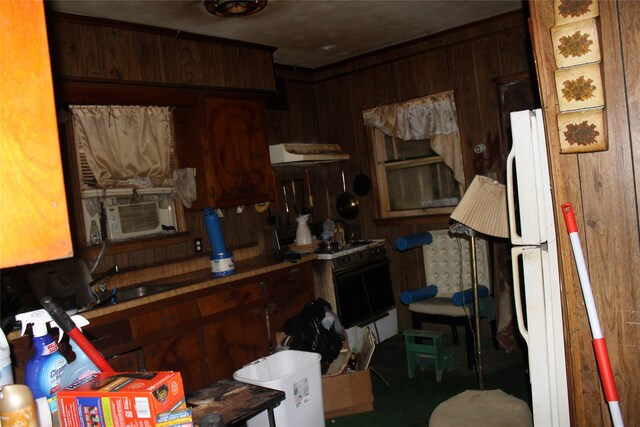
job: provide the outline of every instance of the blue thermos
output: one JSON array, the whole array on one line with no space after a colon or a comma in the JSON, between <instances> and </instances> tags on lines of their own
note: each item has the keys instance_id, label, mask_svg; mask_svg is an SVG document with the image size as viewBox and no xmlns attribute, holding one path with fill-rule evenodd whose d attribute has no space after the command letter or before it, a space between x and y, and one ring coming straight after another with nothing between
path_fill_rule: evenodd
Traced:
<instances>
[{"instance_id":1,"label":"blue thermos","mask_svg":"<svg viewBox=\"0 0 640 427\"><path fill-rule=\"evenodd\" d=\"M213 275L218 277L227 276L235 273L235 270L232 252L227 250L222 233L219 218L214 209L209 207L204 210L206 228L208 233L212 250L212 254L210 258L212 271Z\"/></svg>"}]
</instances>

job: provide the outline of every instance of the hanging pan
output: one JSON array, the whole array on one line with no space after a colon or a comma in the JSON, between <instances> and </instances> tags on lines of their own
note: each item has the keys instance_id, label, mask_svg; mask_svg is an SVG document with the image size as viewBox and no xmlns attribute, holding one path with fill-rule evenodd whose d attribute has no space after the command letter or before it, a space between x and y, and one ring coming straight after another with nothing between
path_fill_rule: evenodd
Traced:
<instances>
[{"instance_id":1,"label":"hanging pan","mask_svg":"<svg viewBox=\"0 0 640 427\"><path fill-rule=\"evenodd\" d=\"M359 165L359 174L355 177L353 182L354 192L359 196L365 196L370 193L371 187L371 183L370 179L367 175L362 172L361 165Z\"/></svg>"},{"instance_id":2,"label":"hanging pan","mask_svg":"<svg viewBox=\"0 0 640 427\"><path fill-rule=\"evenodd\" d=\"M351 194L346 191L346 186L345 182L344 171L342 171L342 175L343 191L338 197L336 203L336 208L339 214L344 218L350 220L354 219L358 216L359 210L359 203L357 199Z\"/></svg>"}]
</instances>

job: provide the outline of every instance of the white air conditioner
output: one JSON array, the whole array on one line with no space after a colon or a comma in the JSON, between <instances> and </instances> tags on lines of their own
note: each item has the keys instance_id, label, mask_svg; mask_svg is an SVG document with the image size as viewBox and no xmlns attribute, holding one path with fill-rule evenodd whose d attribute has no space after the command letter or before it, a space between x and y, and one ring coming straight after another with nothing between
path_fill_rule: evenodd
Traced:
<instances>
[{"instance_id":1,"label":"white air conditioner","mask_svg":"<svg viewBox=\"0 0 640 427\"><path fill-rule=\"evenodd\" d=\"M106 230L108 238L114 241L153 235L169 231L175 231L175 214L171 203L167 208L160 208L157 201L145 201L130 203L117 203L117 199L113 198L105 203L105 218ZM85 210L85 228L88 241L90 234L91 221L95 220L97 224L100 224L99 215L92 217Z\"/></svg>"}]
</instances>

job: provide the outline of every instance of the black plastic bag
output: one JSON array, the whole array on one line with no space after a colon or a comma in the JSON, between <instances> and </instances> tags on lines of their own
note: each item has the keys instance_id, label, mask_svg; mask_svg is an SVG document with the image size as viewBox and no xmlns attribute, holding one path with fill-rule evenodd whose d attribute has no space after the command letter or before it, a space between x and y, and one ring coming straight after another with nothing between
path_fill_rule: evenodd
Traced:
<instances>
[{"instance_id":1,"label":"black plastic bag","mask_svg":"<svg viewBox=\"0 0 640 427\"><path fill-rule=\"evenodd\" d=\"M331 363L336 359L339 354L344 342L344 331L338 318L333 312L329 303L321 298L308 303L301 311L299 315L288 319L284 327L284 332L291 337L290 348L292 350L315 352L321 354L321 370L323 374L327 371Z\"/></svg>"}]
</instances>

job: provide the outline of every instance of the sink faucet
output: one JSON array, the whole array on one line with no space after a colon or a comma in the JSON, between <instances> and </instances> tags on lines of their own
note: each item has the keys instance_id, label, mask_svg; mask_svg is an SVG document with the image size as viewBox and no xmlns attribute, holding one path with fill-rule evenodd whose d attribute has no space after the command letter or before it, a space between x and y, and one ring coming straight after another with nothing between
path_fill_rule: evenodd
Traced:
<instances>
[{"instance_id":1,"label":"sink faucet","mask_svg":"<svg viewBox=\"0 0 640 427\"><path fill-rule=\"evenodd\" d=\"M115 265L106 271L100 274L94 279L90 282L89 286L92 288L100 282L106 278L118 273L120 268L116 265Z\"/></svg>"},{"instance_id":2,"label":"sink faucet","mask_svg":"<svg viewBox=\"0 0 640 427\"><path fill-rule=\"evenodd\" d=\"M109 287L104 281L106 278L110 277L119 272L119 267L115 265L98 276L90 282L89 286L90 290L95 296L96 300L96 304L100 304L100 303L110 299L114 302L114 297L117 291L114 285L110 290Z\"/></svg>"}]
</instances>

